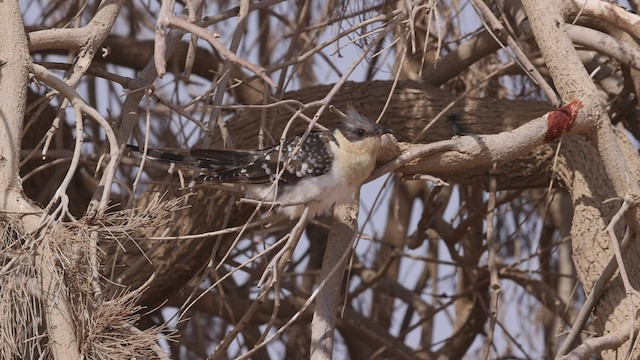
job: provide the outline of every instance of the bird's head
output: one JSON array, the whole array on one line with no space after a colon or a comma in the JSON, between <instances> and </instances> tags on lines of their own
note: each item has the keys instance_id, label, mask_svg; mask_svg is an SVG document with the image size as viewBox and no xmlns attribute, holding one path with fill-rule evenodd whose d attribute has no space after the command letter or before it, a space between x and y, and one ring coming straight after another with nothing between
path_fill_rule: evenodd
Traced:
<instances>
[{"instance_id":1,"label":"bird's head","mask_svg":"<svg viewBox=\"0 0 640 360\"><path fill-rule=\"evenodd\" d=\"M355 154L358 153L363 154L367 153L375 159L375 157L382 145L382 135L387 134L392 134L391 130L371 121L357 112L352 106L347 109L346 115L341 124L334 133L338 141L338 144L346 150Z\"/></svg>"},{"instance_id":2,"label":"bird's head","mask_svg":"<svg viewBox=\"0 0 640 360\"><path fill-rule=\"evenodd\" d=\"M384 134L392 134L393 133L390 129L383 127L378 124L371 121L357 112L353 107L349 106L346 115L338 129L346 139L352 142L356 142L364 140L368 138L378 138Z\"/></svg>"}]
</instances>

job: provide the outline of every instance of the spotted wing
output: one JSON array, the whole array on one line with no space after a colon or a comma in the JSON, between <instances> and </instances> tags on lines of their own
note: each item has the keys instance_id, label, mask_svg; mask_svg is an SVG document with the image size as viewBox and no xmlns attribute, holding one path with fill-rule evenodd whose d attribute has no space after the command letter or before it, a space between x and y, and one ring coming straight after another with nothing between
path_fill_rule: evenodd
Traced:
<instances>
[{"instance_id":1,"label":"spotted wing","mask_svg":"<svg viewBox=\"0 0 640 360\"><path fill-rule=\"evenodd\" d=\"M277 173L283 172L279 180L284 183L294 183L306 177L317 176L327 173L331 168L334 159L329 143L336 140L330 132L311 132L297 152L293 154L296 145L300 142L301 136L295 137L284 142L282 146L278 145L259 151L249 151L241 152L226 150L192 150L191 154L203 160L210 160L214 166L209 166L206 172L201 178L206 181L249 183L266 183L275 181ZM217 165L223 161L226 165L225 169L215 169Z\"/></svg>"}]
</instances>

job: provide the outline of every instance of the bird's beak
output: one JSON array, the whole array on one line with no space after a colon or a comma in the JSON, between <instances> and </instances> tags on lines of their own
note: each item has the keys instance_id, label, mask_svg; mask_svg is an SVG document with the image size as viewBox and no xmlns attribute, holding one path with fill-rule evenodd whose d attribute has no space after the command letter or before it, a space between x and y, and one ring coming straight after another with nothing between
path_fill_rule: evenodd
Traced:
<instances>
[{"instance_id":1,"label":"bird's beak","mask_svg":"<svg viewBox=\"0 0 640 360\"><path fill-rule=\"evenodd\" d=\"M393 134L393 131L391 129L384 127L379 127L378 129L379 135L388 134Z\"/></svg>"}]
</instances>

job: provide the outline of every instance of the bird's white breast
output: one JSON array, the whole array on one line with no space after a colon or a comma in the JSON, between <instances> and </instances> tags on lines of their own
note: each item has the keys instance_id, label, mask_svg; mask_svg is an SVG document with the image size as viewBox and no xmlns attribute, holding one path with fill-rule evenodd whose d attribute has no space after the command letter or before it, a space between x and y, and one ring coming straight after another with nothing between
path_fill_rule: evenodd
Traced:
<instances>
[{"instance_id":1,"label":"bird's white breast","mask_svg":"<svg viewBox=\"0 0 640 360\"><path fill-rule=\"evenodd\" d=\"M295 218L301 215L304 209L304 203L309 207L309 215L312 217L316 215L327 211L335 204L343 201L351 194L357 190L357 186L350 185L345 180L345 176L339 167L334 166L330 171L320 176L306 178L301 180L294 184L281 186L277 191L277 196L275 201L283 205L280 211L290 218ZM260 185L262 186L251 186L247 188L247 194L252 197L267 201L274 201L273 190L270 186ZM286 206L290 204L297 204L299 205Z\"/></svg>"}]
</instances>

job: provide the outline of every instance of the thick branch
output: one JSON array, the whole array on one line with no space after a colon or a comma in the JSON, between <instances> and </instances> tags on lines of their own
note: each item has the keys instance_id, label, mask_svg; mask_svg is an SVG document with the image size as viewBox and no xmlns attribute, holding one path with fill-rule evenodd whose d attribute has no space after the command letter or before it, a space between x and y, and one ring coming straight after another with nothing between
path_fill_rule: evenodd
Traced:
<instances>
[{"instance_id":1,"label":"thick branch","mask_svg":"<svg viewBox=\"0 0 640 360\"><path fill-rule=\"evenodd\" d=\"M452 78L458 75L462 71L486 56L495 52L500 49L500 45L489 32L485 30L472 37L441 58L437 60L432 68L426 67L423 73L422 79L431 85L438 86L443 84Z\"/></svg>"},{"instance_id":2,"label":"thick branch","mask_svg":"<svg viewBox=\"0 0 640 360\"><path fill-rule=\"evenodd\" d=\"M585 70L567 32L562 13L560 2L555 0L541 1L525 0L523 4L528 15L535 37L558 91L565 102L579 99L584 103L587 116L577 119L575 126L584 129L584 133L595 135L592 139L598 148L608 176L610 176L617 194L621 197L628 195L640 196L640 187L631 174L629 167L620 155L621 151L611 128L610 121L605 109L606 104L599 97L597 88Z\"/></svg>"},{"instance_id":3,"label":"thick branch","mask_svg":"<svg viewBox=\"0 0 640 360\"><path fill-rule=\"evenodd\" d=\"M62 29L53 28L33 32L28 35L29 47L29 51L39 51L47 49L79 50L84 47L89 47L95 49L102 43L109 33L119 13L124 0L108 0L102 2L97 12L85 27L73 29L66 28Z\"/></svg>"},{"instance_id":4,"label":"thick branch","mask_svg":"<svg viewBox=\"0 0 640 360\"><path fill-rule=\"evenodd\" d=\"M575 131L571 126L581 117L580 110L582 106L579 100L568 104L564 107L532 120L513 130L490 135L463 136L459 138L425 145L404 145L403 153L391 161L375 170L372 174L372 179L385 173L397 170L406 174L462 172L476 168L486 168L495 163L502 163L519 158L529 153L539 146L557 138L571 133Z\"/></svg>"},{"instance_id":5,"label":"thick branch","mask_svg":"<svg viewBox=\"0 0 640 360\"><path fill-rule=\"evenodd\" d=\"M3 39L0 43L0 95L0 143L2 147L0 154L0 195L4 197L8 191L19 191L16 174L17 174L20 158L19 154L22 135L22 125L27 95L26 88L28 80L28 67L30 63L30 56L27 50L26 42L20 10L17 3L12 1L0 3L0 28ZM6 200L3 201L2 207L7 207Z\"/></svg>"},{"instance_id":6,"label":"thick branch","mask_svg":"<svg viewBox=\"0 0 640 360\"><path fill-rule=\"evenodd\" d=\"M340 204L335 207L332 224L325 252L320 279L322 281L326 280L326 285L321 289L316 302L311 331L311 360L317 360L332 359L333 353L333 343L335 327L335 321L343 280L343 273L347 263L345 253L349 253L357 228L357 221L359 206L359 193L354 193L349 203Z\"/></svg>"},{"instance_id":7,"label":"thick branch","mask_svg":"<svg viewBox=\"0 0 640 360\"><path fill-rule=\"evenodd\" d=\"M32 212L39 210L22 197L21 188L17 181L18 177L19 156L22 134L22 125L24 116L29 66L31 62L27 46L27 41L21 16L17 1L0 2L0 32L4 38L0 43L0 91L3 95L0 99L0 143L3 155L0 155L0 209L12 213ZM78 343L72 322L73 316L71 312L65 284L56 273L55 258L47 247L40 248L35 259L41 277L43 293L43 309L45 313L48 339L52 354L57 359L80 359ZM21 218L25 232L36 232L39 224L37 216L29 215ZM51 238L45 234L43 242Z\"/></svg>"},{"instance_id":8,"label":"thick branch","mask_svg":"<svg viewBox=\"0 0 640 360\"><path fill-rule=\"evenodd\" d=\"M585 117L578 120L576 126L581 127L589 137L591 144L586 144L581 154L569 154L566 159L572 174L569 180L575 186L570 186L570 192L576 208L571 231L577 272L583 284L588 288L600 277L606 265L601 252L593 250L599 246L607 251L605 258L609 258L612 244L602 230L615 211L611 204L602 204L605 200L613 198L633 198L635 203L640 193L637 174L631 169L637 169L637 153L628 156L629 146L628 141L614 133L603 102L598 95L597 88L584 69L568 35L564 19L567 15L561 3L555 0L539 1L525 0L523 3L538 45L556 86L564 101L579 99L585 104ZM596 328L600 333L623 326L633 319L634 314L630 316L628 303L633 301L635 296L627 296L621 283L617 281L608 287L597 309ZM627 268L631 282L637 284L640 279L640 270L636 264ZM627 212L627 225L637 232L635 212ZM625 255L635 258L639 249L636 245ZM618 351L625 351L627 344ZM621 233L621 226L616 230Z\"/></svg>"},{"instance_id":9,"label":"thick branch","mask_svg":"<svg viewBox=\"0 0 640 360\"><path fill-rule=\"evenodd\" d=\"M567 24L567 31L574 43L585 46L598 52L616 59L620 62L625 64L633 69L640 70L640 50L636 47L620 41L612 36L590 28Z\"/></svg>"}]
</instances>

